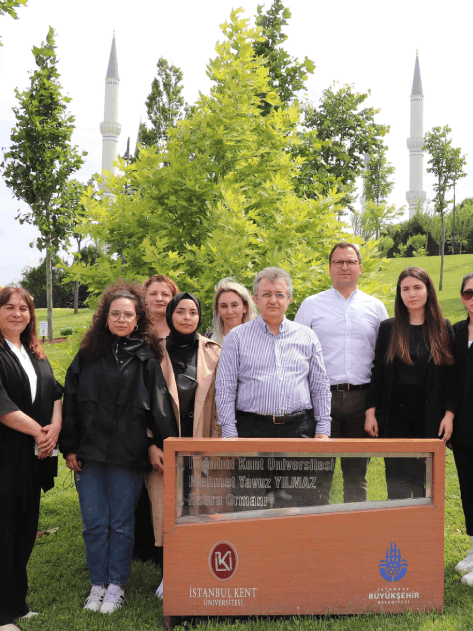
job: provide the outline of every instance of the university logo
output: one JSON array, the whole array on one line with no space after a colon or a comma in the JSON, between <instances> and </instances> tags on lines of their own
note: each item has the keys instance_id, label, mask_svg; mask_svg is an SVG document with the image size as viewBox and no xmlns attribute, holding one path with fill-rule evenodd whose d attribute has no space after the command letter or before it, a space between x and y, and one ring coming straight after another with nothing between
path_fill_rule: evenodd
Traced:
<instances>
[{"instance_id":1,"label":"university logo","mask_svg":"<svg viewBox=\"0 0 473 631\"><path fill-rule=\"evenodd\" d=\"M406 574L408 565L405 559L401 559L401 550L397 548L397 544L391 542L390 547L386 551L386 555L385 559L381 560L379 564L379 571L381 575L386 581L393 582L400 581Z\"/></svg>"},{"instance_id":2,"label":"university logo","mask_svg":"<svg viewBox=\"0 0 473 631\"><path fill-rule=\"evenodd\" d=\"M212 575L217 579L221 581L226 581L233 577L238 567L238 555L234 546L228 542L224 541L220 541L212 547L209 556L209 568Z\"/></svg>"}]
</instances>

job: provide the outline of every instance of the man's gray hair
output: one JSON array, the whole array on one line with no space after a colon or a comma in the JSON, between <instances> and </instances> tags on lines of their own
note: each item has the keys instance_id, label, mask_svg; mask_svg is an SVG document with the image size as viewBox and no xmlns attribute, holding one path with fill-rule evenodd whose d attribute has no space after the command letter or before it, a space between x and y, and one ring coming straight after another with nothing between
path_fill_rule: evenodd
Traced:
<instances>
[{"instance_id":1,"label":"man's gray hair","mask_svg":"<svg viewBox=\"0 0 473 631\"><path fill-rule=\"evenodd\" d=\"M287 291L289 298L292 298L293 290L293 286L291 276L284 270L280 268L276 267L268 267L259 272L255 278L253 286L253 293L255 296L258 295L258 288L261 280L265 279L274 282L278 280L285 280L287 287Z\"/></svg>"}]
</instances>

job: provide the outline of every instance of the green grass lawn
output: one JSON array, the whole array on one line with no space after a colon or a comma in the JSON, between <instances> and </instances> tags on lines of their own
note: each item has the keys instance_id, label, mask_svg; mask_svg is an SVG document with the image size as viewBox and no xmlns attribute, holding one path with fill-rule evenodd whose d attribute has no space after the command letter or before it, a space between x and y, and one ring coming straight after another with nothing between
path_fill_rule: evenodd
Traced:
<instances>
[{"instance_id":1,"label":"green grass lawn","mask_svg":"<svg viewBox=\"0 0 473 631\"><path fill-rule=\"evenodd\" d=\"M113 631L161 629L163 624L161 603L154 595L160 579L158 570L149 563L133 563L130 583L127 590L128 604L111 617L83 611L82 606L89 589L88 575L81 532L82 528L76 492L72 485L71 475L61 459L60 470L55 489L44 495L41 508L40 531L60 526L57 533L42 537L37 541L29 566L29 604L32 609L40 611L42 615L20 624L25 631L69 631L108 630ZM226 622L203 622L196 627L202 629L226 629L230 627L236 631L331 630L342 631L411 630L421 631L440 630L462 630L469 631L473 629L473 589L460 586L460 578L454 571L454 566L466 553L469 547L469 540L466 535L458 485L452 454L448 450L446 465L445 554L445 608L443 614L365 615L360 616L281 618L269 620L252 619L231 624ZM58 379L63 383L65 372L77 349L82 335L92 316L90 310L83 310L75 316L71 310L57 309L54 323L56 338L61 326L71 326L80 331L62 344L47 345L47 352ZM473 269L473 254L445 258L444 290L438 294L444 314L453 323L464 317L464 310L459 297L461 277ZM441 261L436 257L389 260L379 274L379 282L394 287L400 272L409 265L422 266L430 273L437 288ZM382 462L371 464L368 475L371 499L381 499L385 491ZM341 500L340 473L338 467L334 479L333 500ZM38 310L38 321L45 319L45 310ZM393 315L393 301L387 303L389 314Z\"/></svg>"}]
</instances>

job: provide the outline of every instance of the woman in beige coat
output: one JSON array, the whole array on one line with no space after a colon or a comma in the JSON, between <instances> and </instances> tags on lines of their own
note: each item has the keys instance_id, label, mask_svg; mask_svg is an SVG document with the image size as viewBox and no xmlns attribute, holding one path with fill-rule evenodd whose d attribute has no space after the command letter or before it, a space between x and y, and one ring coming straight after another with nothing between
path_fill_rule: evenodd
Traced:
<instances>
[{"instance_id":1,"label":"woman in beige coat","mask_svg":"<svg viewBox=\"0 0 473 631\"><path fill-rule=\"evenodd\" d=\"M221 349L220 345L198 334L197 330L201 322L200 302L192 293L179 293L167 305L166 318L170 331L169 337L162 341L163 355L161 366L169 391L180 437L221 437L221 432L216 411L215 396L215 381L219 357ZM147 484L152 506L155 544L160 550L160 559L162 568L163 522L163 452L153 444L148 451L153 469L148 476ZM160 598L163 594L163 581L156 592Z\"/></svg>"}]
</instances>

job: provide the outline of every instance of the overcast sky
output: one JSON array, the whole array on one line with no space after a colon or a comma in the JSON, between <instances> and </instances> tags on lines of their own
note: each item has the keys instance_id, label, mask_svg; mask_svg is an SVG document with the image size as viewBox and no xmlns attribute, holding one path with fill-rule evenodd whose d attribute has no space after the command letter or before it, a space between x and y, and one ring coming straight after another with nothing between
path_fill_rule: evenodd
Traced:
<instances>
[{"instance_id":1,"label":"overcast sky","mask_svg":"<svg viewBox=\"0 0 473 631\"><path fill-rule=\"evenodd\" d=\"M119 118L122 128L118 151L124 154L128 135L135 143L140 116L145 117L145 102L159 57L164 57L183 70L186 101L194 103L200 91L207 94L210 86L205 65L215 54L215 43L223 38L219 25L228 19L232 8L242 7L249 18L253 17L260 2L249 0L174 0L137 0L133 2L101 0L29 0L27 7L18 9L19 21L3 15L0 19L0 30L3 46L0 50L0 148L9 146L15 101L14 90L28 88L29 72L35 67L31 48L44 41L50 25L57 31L57 50L62 87L72 100L69 106L76 119L76 130L72 141L89 154L77 178L85 181L100 169L102 140L98 125L103 119L104 83L114 28L116 32L120 83ZM457 201L473 194L473 144L471 130L471 10L468 3L454 0L446 4L437 0L398 0L395 4L370 0L327 2L312 0L286 0L292 15L287 31L286 49L297 58L307 56L315 62L316 69L307 82L307 97L317 103L323 90L335 81L352 84L360 92L371 90L369 104L381 110L377 120L392 127L385 141L389 148L388 158L396 168L396 187L389 201L399 207L406 205L405 194L409 187L409 156L405 141L409 135L409 103L416 53L418 47L424 95L424 133L434 126L449 124L453 130L453 143L468 155L467 176L457 185ZM41 254L28 246L36 235L33 228L18 223L14 218L20 205L0 180L0 285L20 278L22 267L36 264ZM424 188L430 198L433 194L431 176L424 175Z\"/></svg>"}]
</instances>

